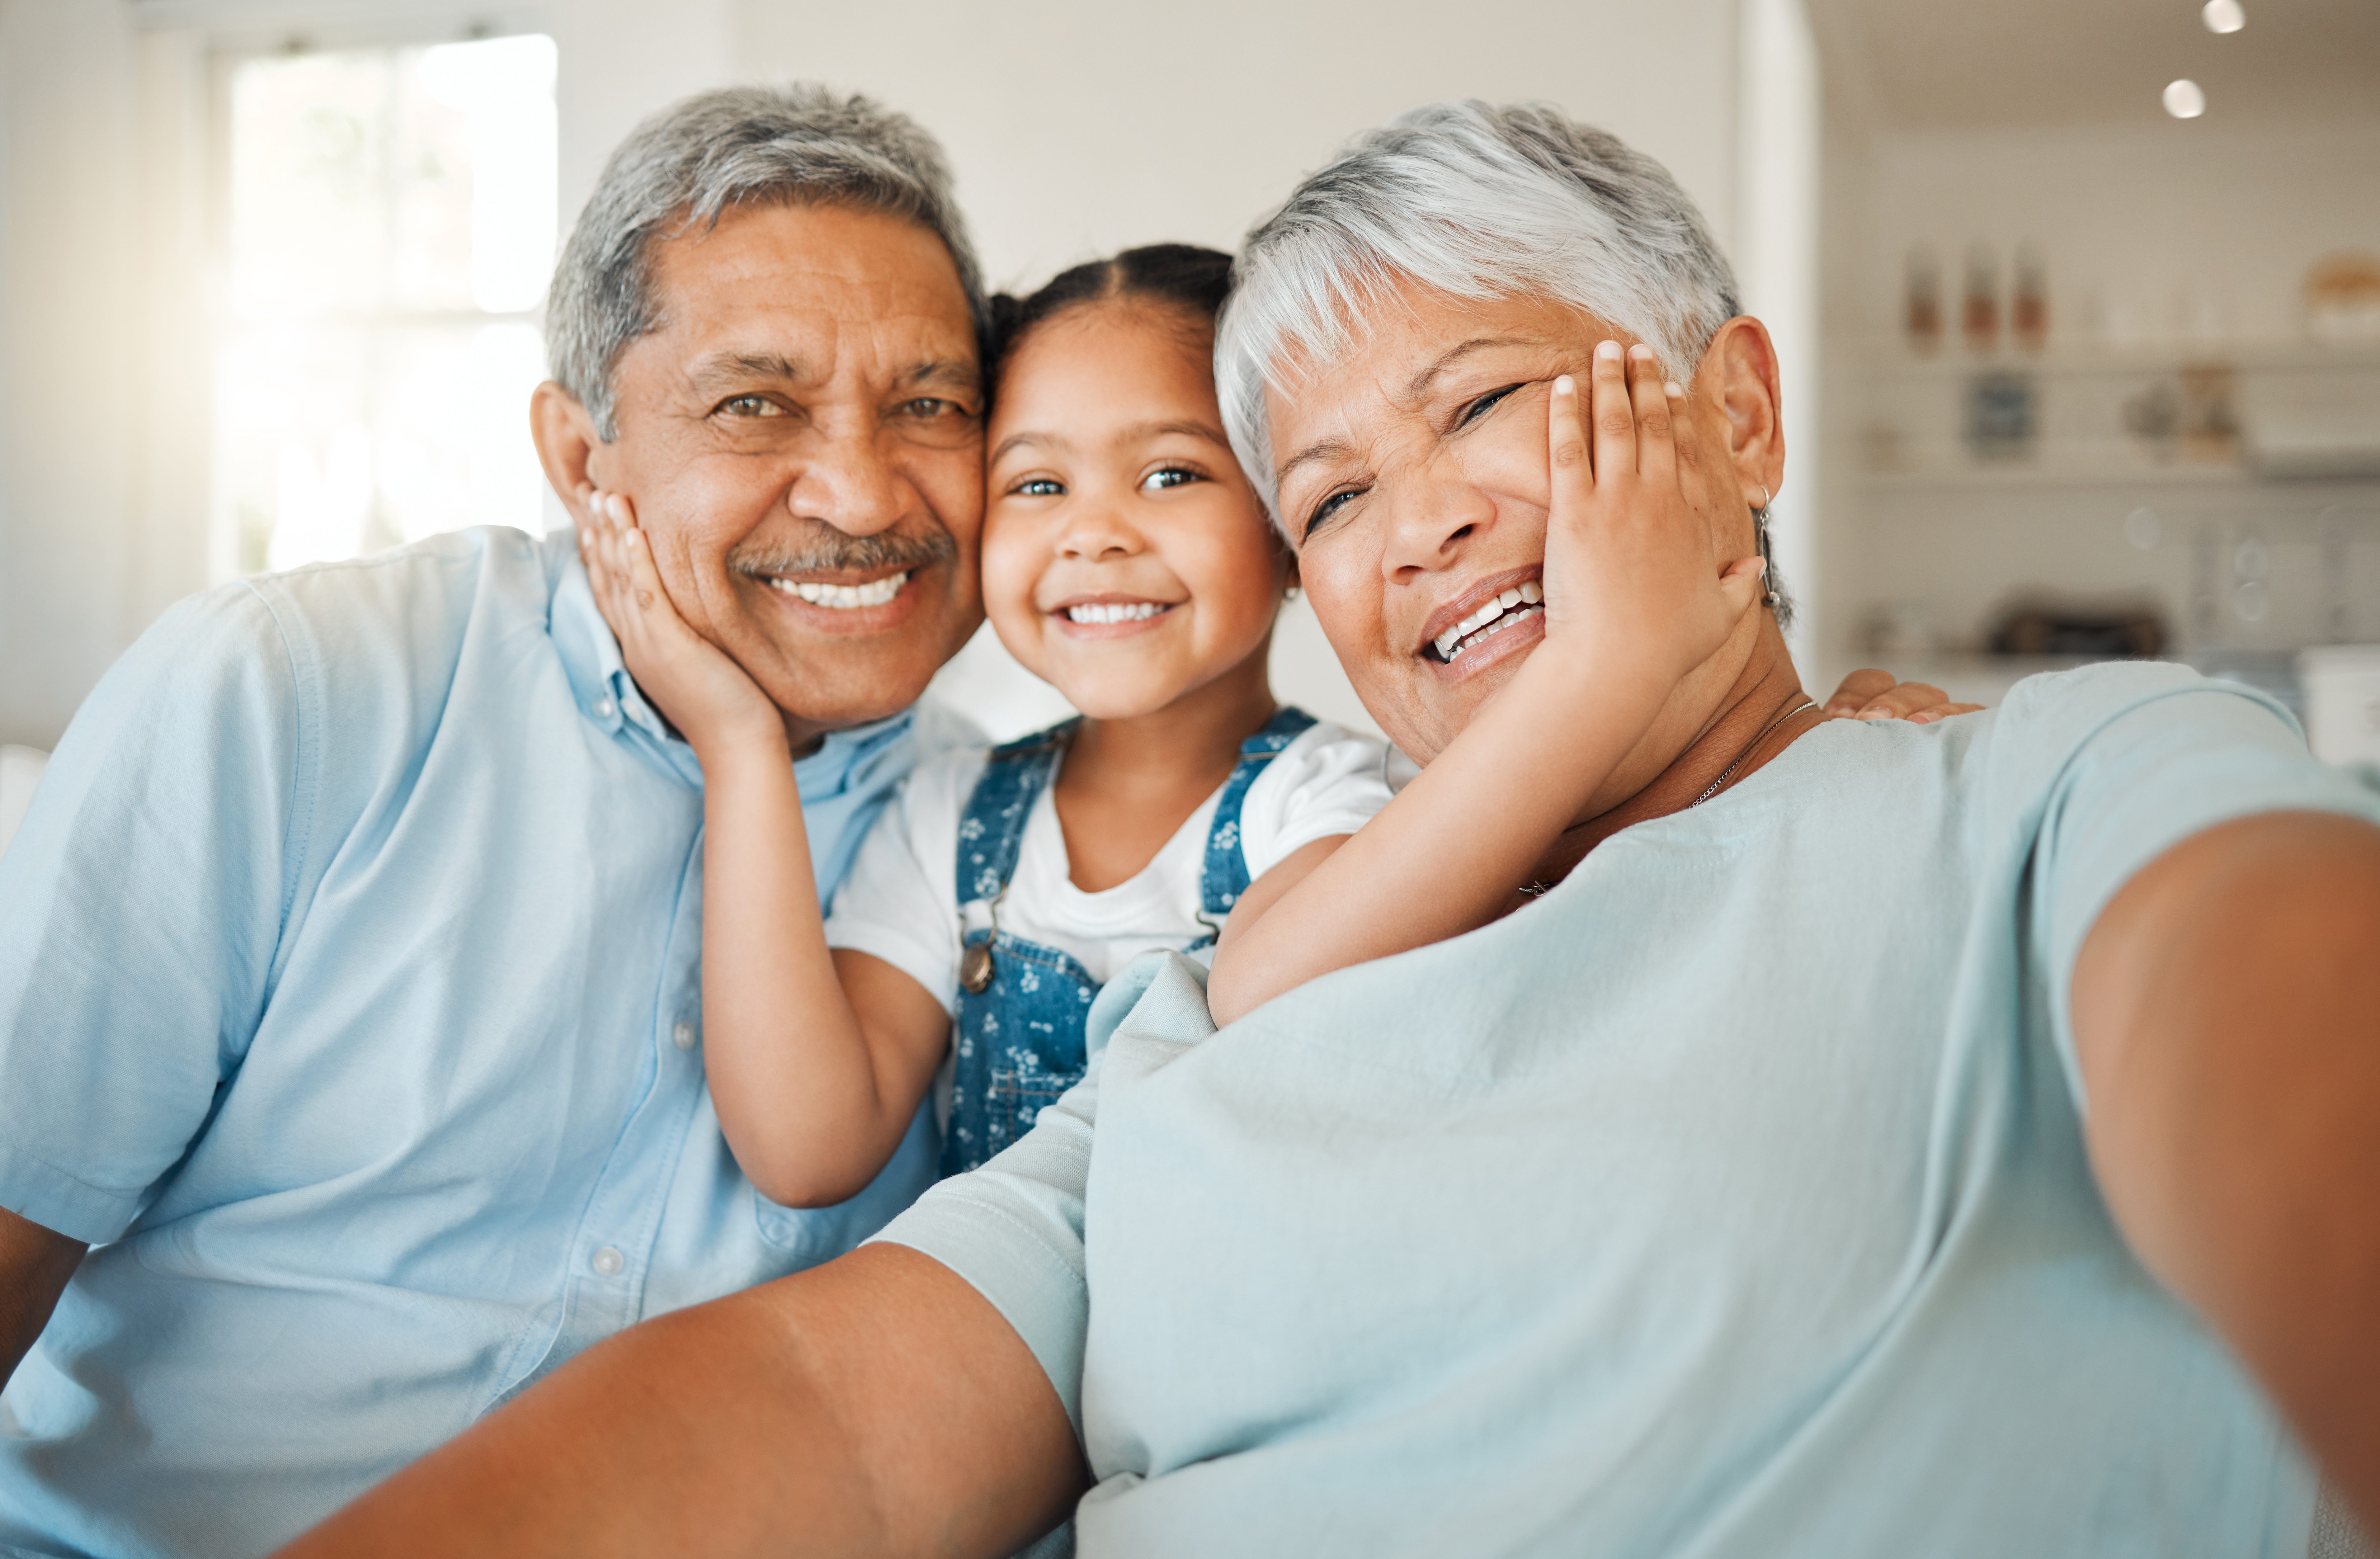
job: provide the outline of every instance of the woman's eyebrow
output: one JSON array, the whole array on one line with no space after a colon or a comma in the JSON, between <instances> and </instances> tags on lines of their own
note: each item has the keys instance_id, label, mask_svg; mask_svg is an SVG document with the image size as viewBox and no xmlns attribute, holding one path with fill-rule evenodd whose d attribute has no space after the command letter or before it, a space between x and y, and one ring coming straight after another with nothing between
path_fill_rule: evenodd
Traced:
<instances>
[{"instance_id":1,"label":"woman's eyebrow","mask_svg":"<svg viewBox=\"0 0 2380 1559\"><path fill-rule=\"evenodd\" d=\"M1466 357L1478 351L1509 347L1532 347L1543 344L1524 338L1505 337L1482 337L1465 341L1442 353L1417 371L1408 383L1407 396L1417 398L1426 394L1432 383L1440 375L1457 365Z\"/></svg>"}]
</instances>

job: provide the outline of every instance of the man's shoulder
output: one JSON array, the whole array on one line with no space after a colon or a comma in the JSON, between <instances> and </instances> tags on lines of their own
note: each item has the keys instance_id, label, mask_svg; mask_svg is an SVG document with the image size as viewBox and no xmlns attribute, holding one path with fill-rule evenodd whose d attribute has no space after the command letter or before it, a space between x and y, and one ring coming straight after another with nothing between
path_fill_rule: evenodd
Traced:
<instances>
[{"instance_id":1,"label":"man's shoulder","mask_svg":"<svg viewBox=\"0 0 2380 1559\"><path fill-rule=\"evenodd\" d=\"M360 652L376 648L405 656L453 654L473 626L503 628L543 623L550 608L552 584L546 546L522 532L505 528L485 527L441 534L368 556L256 577L244 582L293 642Z\"/></svg>"}]
</instances>

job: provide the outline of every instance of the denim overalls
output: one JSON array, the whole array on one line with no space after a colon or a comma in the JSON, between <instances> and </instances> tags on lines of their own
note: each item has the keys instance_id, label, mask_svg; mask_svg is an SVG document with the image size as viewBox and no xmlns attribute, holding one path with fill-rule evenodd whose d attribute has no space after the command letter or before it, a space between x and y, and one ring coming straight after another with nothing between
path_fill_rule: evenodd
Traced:
<instances>
[{"instance_id":1,"label":"denim overalls","mask_svg":"<svg viewBox=\"0 0 2380 1559\"><path fill-rule=\"evenodd\" d=\"M1054 777L1077 722L1069 722L993 749L961 818L955 875L961 902L990 901L993 927L965 932L956 1021L953 1085L941 1166L945 1176L978 1167L1029 1130L1040 1110L1081 1078L1086 1068L1086 1017L1099 988L1078 961L1065 953L1011 935L997 927L998 904L1015 871L1025 826L1038 798ZM1202 920L1212 920L1211 930L1184 951L1209 944L1250 879L1240 844L1239 820L1247 791L1265 765L1315 723L1313 716L1285 706L1242 745L1240 758L1220 794L1207 844L1201 881ZM982 981L982 964L989 957L989 980ZM983 987L970 990L970 972Z\"/></svg>"}]
</instances>

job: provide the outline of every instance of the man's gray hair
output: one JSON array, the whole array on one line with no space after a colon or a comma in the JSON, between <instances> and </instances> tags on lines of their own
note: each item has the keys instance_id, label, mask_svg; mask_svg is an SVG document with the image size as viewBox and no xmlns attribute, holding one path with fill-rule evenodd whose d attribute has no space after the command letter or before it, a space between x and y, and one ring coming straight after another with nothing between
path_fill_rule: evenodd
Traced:
<instances>
[{"instance_id":1,"label":"man's gray hair","mask_svg":"<svg viewBox=\"0 0 2380 1559\"><path fill-rule=\"evenodd\" d=\"M630 342L662 323L651 286L654 242L716 222L727 206L839 204L876 212L915 223L941 239L955 265L979 339L989 320L979 266L953 196L951 175L939 145L919 125L862 95L843 96L813 83L728 88L696 94L645 120L612 154L563 251L551 287L546 322L552 375L587 408L604 441L617 435L612 379L618 357Z\"/></svg>"},{"instance_id":2,"label":"man's gray hair","mask_svg":"<svg viewBox=\"0 0 2380 1559\"><path fill-rule=\"evenodd\" d=\"M1654 347L1671 376L1687 383L1718 328L1738 312L1736 279L1694 204L1659 163L1546 104L1495 106L1475 100L1422 106L1364 136L1298 187L1280 211L1251 231L1234 271L1234 289L1219 326L1215 360L1221 409L1235 453L1269 505L1279 507L1264 397L1289 359L1322 364L1345 352L1383 290L1403 277L1461 298L1536 296L1564 302Z\"/></svg>"}]
</instances>

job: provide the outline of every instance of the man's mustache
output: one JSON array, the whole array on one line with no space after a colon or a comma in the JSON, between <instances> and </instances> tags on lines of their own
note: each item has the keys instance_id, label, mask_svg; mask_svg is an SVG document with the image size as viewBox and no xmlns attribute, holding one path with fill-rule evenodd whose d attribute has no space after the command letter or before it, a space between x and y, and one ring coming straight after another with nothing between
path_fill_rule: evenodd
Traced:
<instances>
[{"instance_id":1,"label":"man's mustache","mask_svg":"<svg viewBox=\"0 0 2380 1559\"><path fill-rule=\"evenodd\" d=\"M886 532L853 537L820 522L812 533L798 540L741 544L732 550L727 560L730 569L753 578L815 573L915 570L956 560L958 548L948 531L938 528L919 536Z\"/></svg>"}]
</instances>

